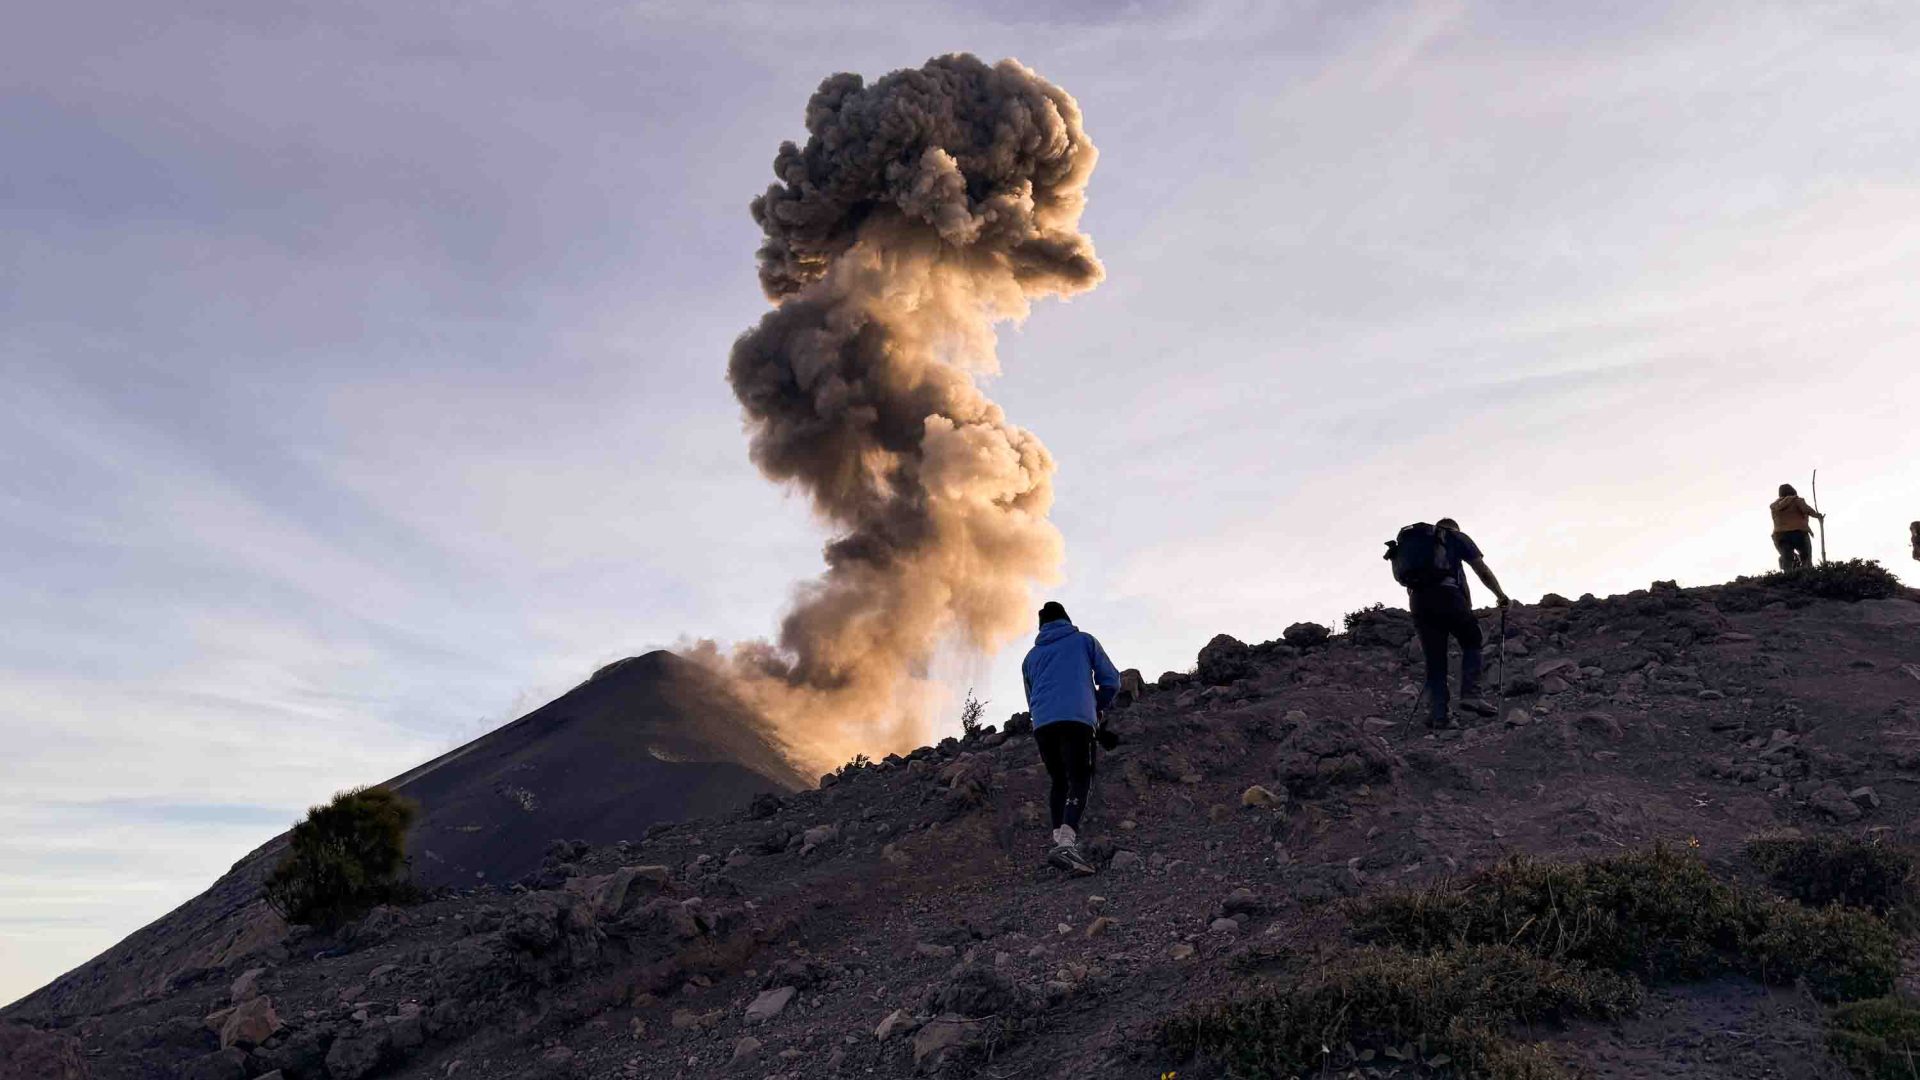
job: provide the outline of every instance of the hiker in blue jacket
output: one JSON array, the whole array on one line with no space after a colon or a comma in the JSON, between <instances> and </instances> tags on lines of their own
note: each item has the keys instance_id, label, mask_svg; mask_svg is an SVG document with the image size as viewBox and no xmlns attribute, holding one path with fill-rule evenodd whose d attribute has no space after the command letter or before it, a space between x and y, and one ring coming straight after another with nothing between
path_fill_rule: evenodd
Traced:
<instances>
[{"instance_id":1,"label":"hiker in blue jacket","mask_svg":"<svg viewBox=\"0 0 1920 1080\"><path fill-rule=\"evenodd\" d=\"M1051 781L1049 803L1054 847L1047 858L1051 864L1075 874L1093 874L1095 869L1079 850L1077 830L1092 778L1095 737L1101 713L1113 700L1121 684L1118 671L1094 636L1077 630L1061 604L1050 600L1039 610L1039 634L1021 666L1035 739Z\"/></svg>"}]
</instances>

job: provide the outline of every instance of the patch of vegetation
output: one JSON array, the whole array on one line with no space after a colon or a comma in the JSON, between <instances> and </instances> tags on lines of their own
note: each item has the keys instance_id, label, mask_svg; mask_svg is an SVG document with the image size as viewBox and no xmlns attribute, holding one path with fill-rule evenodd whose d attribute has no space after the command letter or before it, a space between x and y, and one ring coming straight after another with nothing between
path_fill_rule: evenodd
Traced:
<instances>
[{"instance_id":1,"label":"patch of vegetation","mask_svg":"<svg viewBox=\"0 0 1920 1080\"><path fill-rule=\"evenodd\" d=\"M1906 929L1916 925L1916 866L1913 852L1897 846L1845 837L1805 837L1779 835L1758 837L1748 842L1746 853L1767 874L1772 885L1786 895L1810 907L1837 905L1870 911Z\"/></svg>"},{"instance_id":2,"label":"patch of vegetation","mask_svg":"<svg viewBox=\"0 0 1920 1080\"><path fill-rule=\"evenodd\" d=\"M1423 891L1368 900L1353 910L1354 933L1361 941L1427 952L1500 942L1550 960L1633 974L1655 981L1695 979L1730 971L1778 984L1802 978L1813 993L1827 1000L1850 1000L1888 993L1900 968L1896 934L1885 922L1866 913L1838 908L1815 910L1716 881L1696 857L1657 846L1651 851L1577 863L1553 863L1515 857L1488 870Z\"/></svg>"},{"instance_id":3,"label":"patch of vegetation","mask_svg":"<svg viewBox=\"0 0 1920 1080\"><path fill-rule=\"evenodd\" d=\"M383 787L366 787L340 792L327 804L310 808L307 817L293 828L288 851L264 885L264 899L288 922L334 927L357 918L378 904L412 902L417 892L406 878L405 835L417 814L417 805Z\"/></svg>"},{"instance_id":4,"label":"patch of vegetation","mask_svg":"<svg viewBox=\"0 0 1920 1080\"><path fill-rule=\"evenodd\" d=\"M1503 1034L1514 1023L1623 1015L1638 1005L1639 991L1632 981L1615 974L1555 963L1519 949L1493 945L1423 955L1398 949L1362 949L1334 964L1322 965L1299 986L1263 990L1179 1013L1162 1025L1161 1040L1181 1057L1202 1053L1240 1077L1289 1077L1362 1062L1418 1062L1492 1080L1554 1080L1567 1074L1539 1048L1517 1042Z\"/></svg>"},{"instance_id":5,"label":"patch of vegetation","mask_svg":"<svg viewBox=\"0 0 1920 1080\"><path fill-rule=\"evenodd\" d=\"M1920 1005L1898 998L1877 998L1844 1005L1835 1010L1829 1020L1828 1042L1832 1050L1856 1075L1872 1080L1908 1080L1920 1074Z\"/></svg>"},{"instance_id":6,"label":"patch of vegetation","mask_svg":"<svg viewBox=\"0 0 1920 1080\"><path fill-rule=\"evenodd\" d=\"M1386 610L1385 602L1377 602L1371 605L1345 614L1343 618L1343 629L1350 634L1358 626L1363 625Z\"/></svg>"},{"instance_id":7,"label":"patch of vegetation","mask_svg":"<svg viewBox=\"0 0 1920 1080\"><path fill-rule=\"evenodd\" d=\"M983 728L982 719L987 702L976 699L972 688L968 689L961 712L960 721L964 737L970 739L980 734Z\"/></svg>"},{"instance_id":8,"label":"patch of vegetation","mask_svg":"<svg viewBox=\"0 0 1920 1080\"><path fill-rule=\"evenodd\" d=\"M1852 601L1893 597L1900 593L1902 586L1898 578L1875 560L1851 559L1789 571L1778 571L1756 578L1740 578L1735 583L1751 581L1773 589L1819 598Z\"/></svg>"}]
</instances>

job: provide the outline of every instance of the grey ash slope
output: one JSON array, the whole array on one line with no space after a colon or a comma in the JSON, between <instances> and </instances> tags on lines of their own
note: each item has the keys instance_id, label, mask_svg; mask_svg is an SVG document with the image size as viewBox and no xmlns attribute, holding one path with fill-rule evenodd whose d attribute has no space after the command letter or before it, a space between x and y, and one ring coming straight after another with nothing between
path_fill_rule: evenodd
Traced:
<instances>
[{"instance_id":1,"label":"grey ash slope","mask_svg":"<svg viewBox=\"0 0 1920 1080\"><path fill-rule=\"evenodd\" d=\"M558 836L604 844L642 836L650 825L734 809L761 792L793 792L806 783L781 757L760 721L703 667L660 650L609 665L561 698L387 782L420 803L423 810L409 841L416 877L425 885L513 880L537 868L546 844ZM206 891L91 960L0 1012L7 1019L98 1013L160 994L244 956L272 950L287 928L259 899L260 887L286 847L285 833L243 857Z\"/></svg>"}]
</instances>

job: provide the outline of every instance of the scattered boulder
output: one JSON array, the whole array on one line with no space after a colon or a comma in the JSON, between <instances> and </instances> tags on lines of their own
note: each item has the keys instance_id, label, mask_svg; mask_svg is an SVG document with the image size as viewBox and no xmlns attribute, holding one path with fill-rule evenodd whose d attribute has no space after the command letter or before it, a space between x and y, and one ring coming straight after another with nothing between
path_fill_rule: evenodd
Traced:
<instances>
[{"instance_id":1,"label":"scattered boulder","mask_svg":"<svg viewBox=\"0 0 1920 1080\"><path fill-rule=\"evenodd\" d=\"M956 1013L945 1013L936 1017L921 1028L915 1036L913 1044L913 1053L915 1066L930 1072L940 1069L949 1057L980 1040L987 1023L986 1019L972 1019Z\"/></svg>"},{"instance_id":2,"label":"scattered boulder","mask_svg":"<svg viewBox=\"0 0 1920 1080\"><path fill-rule=\"evenodd\" d=\"M262 993L262 983L268 972L268 968L256 967L247 970L234 980L230 987L229 996L232 1003L239 1004Z\"/></svg>"},{"instance_id":3,"label":"scattered boulder","mask_svg":"<svg viewBox=\"0 0 1920 1080\"><path fill-rule=\"evenodd\" d=\"M279 1031L282 1025L272 1006L270 998L255 996L247 999L232 1010L225 1020L219 1032L221 1049L236 1046L247 1048L258 1046Z\"/></svg>"},{"instance_id":4,"label":"scattered boulder","mask_svg":"<svg viewBox=\"0 0 1920 1080\"><path fill-rule=\"evenodd\" d=\"M1228 893L1221 902L1220 909L1222 915L1229 916L1240 914L1258 914L1264 906L1253 891L1246 887L1238 887Z\"/></svg>"},{"instance_id":5,"label":"scattered boulder","mask_svg":"<svg viewBox=\"0 0 1920 1080\"><path fill-rule=\"evenodd\" d=\"M875 1028L874 1035L880 1041L885 1041L895 1035L913 1030L917 1024L905 1010L896 1009L883 1019Z\"/></svg>"},{"instance_id":6,"label":"scattered boulder","mask_svg":"<svg viewBox=\"0 0 1920 1080\"><path fill-rule=\"evenodd\" d=\"M330 1080L360 1080L373 1074L387 1062L392 1055L391 1036L384 1025L367 1025L335 1039L325 1058L327 1073Z\"/></svg>"},{"instance_id":7,"label":"scattered boulder","mask_svg":"<svg viewBox=\"0 0 1920 1080\"><path fill-rule=\"evenodd\" d=\"M1248 645L1226 634L1221 634L1214 637L1198 654L1196 672L1199 682L1211 686L1227 685L1250 675L1253 669L1252 652Z\"/></svg>"},{"instance_id":8,"label":"scattered boulder","mask_svg":"<svg viewBox=\"0 0 1920 1080\"><path fill-rule=\"evenodd\" d=\"M750 1064L757 1058L762 1047L761 1040L751 1036L745 1036L736 1041L731 1059L729 1063L730 1067L739 1068Z\"/></svg>"},{"instance_id":9,"label":"scattered boulder","mask_svg":"<svg viewBox=\"0 0 1920 1080\"><path fill-rule=\"evenodd\" d=\"M1328 627L1312 622L1300 622L1287 626L1282 634L1282 640L1288 645L1302 650L1323 644L1331 638L1332 632Z\"/></svg>"},{"instance_id":10,"label":"scattered boulder","mask_svg":"<svg viewBox=\"0 0 1920 1080\"><path fill-rule=\"evenodd\" d=\"M784 1011L797 992L797 988L793 986L784 986L779 988L765 991L759 994L745 1011L745 1021L750 1024L760 1024L772 1019Z\"/></svg>"},{"instance_id":11,"label":"scattered boulder","mask_svg":"<svg viewBox=\"0 0 1920 1080\"><path fill-rule=\"evenodd\" d=\"M1394 759L1391 751L1379 737L1365 732L1360 725L1347 718L1331 717L1313 723L1288 721L1289 732L1283 737L1273 759L1271 773L1281 779L1290 794L1309 798L1336 786L1347 786L1389 779Z\"/></svg>"},{"instance_id":12,"label":"scattered boulder","mask_svg":"<svg viewBox=\"0 0 1920 1080\"><path fill-rule=\"evenodd\" d=\"M0 1080L87 1080L89 1074L78 1040L62 1033L45 1031L22 1024L0 1022Z\"/></svg>"},{"instance_id":13,"label":"scattered boulder","mask_svg":"<svg viewBox=\"0 0 1920 1080\"><path fill-rule=\"evenodd\" d=\"M1807 808L1825 816L1835 822L1843 824L1858 821L1864 814L1861 806L1852 799L1846 791L1835 784L1828 783L1821 786L1806 798Z\"/></svg>"},{"instance_id":14,"label":"scattered boulder","mask_svg":"<svg viewBox=\"0 0 1920 1080\"><path fill-rule=\"evenodd\" d=\"M1241 804L1245 807L1268 807L1279 805L1284 801L1282 796L1261 785L1256 784L1246 788L1241 797Z\"/></svg>"}]
</instances>

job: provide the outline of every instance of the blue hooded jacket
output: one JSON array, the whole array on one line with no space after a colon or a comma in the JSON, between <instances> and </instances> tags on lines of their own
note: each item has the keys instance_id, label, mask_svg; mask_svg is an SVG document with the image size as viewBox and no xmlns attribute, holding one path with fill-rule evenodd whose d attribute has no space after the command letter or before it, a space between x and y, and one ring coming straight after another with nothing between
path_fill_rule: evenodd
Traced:
<instances>
[{"instance_id":1,"label":"blue hooded jacket","mask_svg":"<svg viewBox=\"0 0 1920 1080\"><path fill-rule=\"evenodd\" d=\"M1111 703L1119 689L1119 673L1094 636L1081 632L1068 620L1059 619L1046 623L1038 632L1034 646L1025 657L1022 668L1029 708L1035 728L1061 721L1075 721L1096 726L1099 711Z\"/></svg>"}]
</instances>

